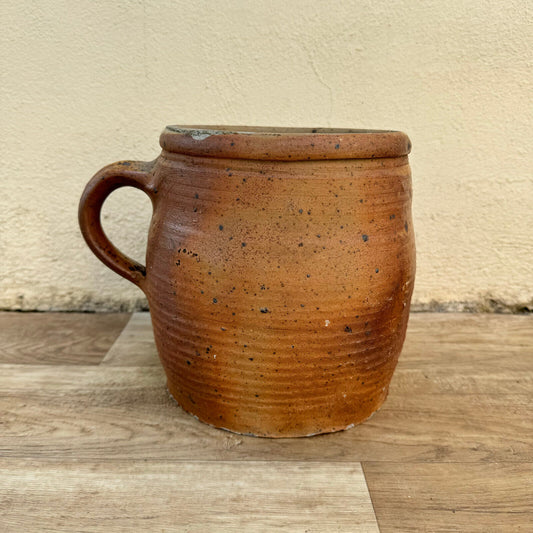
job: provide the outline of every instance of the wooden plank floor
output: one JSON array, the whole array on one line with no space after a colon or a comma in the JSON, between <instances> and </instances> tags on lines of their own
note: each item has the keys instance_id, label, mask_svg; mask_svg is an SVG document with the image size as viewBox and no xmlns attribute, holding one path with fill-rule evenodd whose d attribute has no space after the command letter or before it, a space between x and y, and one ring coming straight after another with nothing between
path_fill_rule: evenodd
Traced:
<instances>
[{"instance_id":1,"label":"wooden plank floor","mask_svg":"<svg viewBox=\"0 0 533 533\"><path fill-rule=\"evenodd\" d=\"M533 316L446 314L412 314L405 346L385 405L368 422L345 432L302 439L269 440L237 435L209 427L183 412L168 396L153 341L148 314L118 315L0 313L0 531L320 531L517 531L533 531Z\"/></svg>"},{"instance_id":2,"label":"wooden plank floor","mask_svg":"<svg viewBox=\"0 0 533 533\"><path fill-rule=\"evenodd\" d=\"M99 364L130 318L128 314L47 313L0 313L0 363L31 364L55 364L80 365Z\"/></svg>"}]
</instances>

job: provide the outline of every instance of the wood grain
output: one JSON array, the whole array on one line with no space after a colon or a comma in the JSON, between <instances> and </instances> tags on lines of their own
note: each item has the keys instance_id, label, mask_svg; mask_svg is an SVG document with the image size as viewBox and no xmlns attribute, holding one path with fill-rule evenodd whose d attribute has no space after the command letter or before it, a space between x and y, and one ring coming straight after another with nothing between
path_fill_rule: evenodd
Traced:
<instances>
[{"instance_id":1,"label":"wood grain","mask_svg":"<svg viewBox=\"0 0 533 533\"><path fill-rule=\"evenodd\" d=\"M0 317L0 363L33 364L62 364L77 365L98 364L103 358L128 321L131 315L123 313L96 314L68 313L17 313L1 312Z\"/></svg>"},{"instance_id":2,"label":"wood grain","mask_svg":"<svg viewBox=\"0 0 533 533\"><path fill-rule=\"evenodd\" d=\"M533 317L514 316L413 314L404 349L385 406L367 422L346 432L303 439L269 440L238 435L209 427L183 411L166 393L164 372L157 359L148 314L135 314L102 362L103 336L112 344L107 314L100 331L95 329L93 342L68 340L68 323L35 315L41 340L27 321L28 341L10 341L3 346L4 362L17 353L22 364L0 364L0 513L3 531L102 530L263 531L267 530L310 531L376 531L376 524L367 516L368 504L362 501L358 461L363 464L381 531L531 531L533 454ZM0 331L0 337L25 339L22 333ZM60 315L81 320L99 315Z\"/></svg>"},{"instance_id":3,"label":"wood grain","mask_svg":"<svg viewBox=\"0 0 533 533\"><path fill-rule=\"evenodd\" d=\"M364 470L372 498L381 533L403 531L429 532L460 531L494 533L517 531L532 531L533 521L533 463L513 464L450 464L364 463Z\"/></svg>"},{"instance_id":4,"label":"wood grain","mask_svg":"<svg viewBox=\"0 0 533 533\"><path fill-rule=\"evenodd\" d=\"M36 462L0 463L2 474L0 485L0 511L3 532L64 531L150 531L215 532L263 532L267 531L308 532L379 532L360 464L252 462L240 463L230 462L146 463L141 461L116 465L112 469L99 463L76 465L47 465Z\"/></svg>"},{"instance_id":5,"label":"wood grain","mask_svg":"<svg viewBox=\"0 0 533 533\"><path fill-rule=\"evenodd\" d=\"M533 399L531 394L460 394L443 390L435 394L436 381L428 394L420 391L410 394L407 386L401 386L401 372L397 378L399 383L381 410L365 424L344 432L307 439L284 439L277 441L236 435L205 425L183 411L169 396L164 387L165 379L161 367L59 366L3 365L0 383L0 419L3 429L0 433L0 452L2 456L35 457L58 462L75 462L81 460L115 461L140 459L181 461L194 460L200 455L205 460L250 460L254 459L291 460L450 462L510 462L533 461Z\"/></svg>"},{"instance_id":6,"label":"wood grain","mask_svg":"<svg viewBox=\"0 0 533 533\"><path fill-rule=\"evenodd\" d=\"M453 375L459 374L462 366L476 365L481 371L488 365L499 371L531 369L533 354L533 315L493 315L414 313L410 317L407 335L400 361L402 368L409 367L419 369L432 368L436 365L454 371Z\"/></svg>"},{"instance_id":7,"label":"wood grain","mask_svg":"<svg viewBox=\"0 0 533 533\"><path fill-rule=\"evenodd\" d=\"M129 321L101 363L104 365L119 366L160 366L159 358L155 344L154 339L151 321L149 313L134 313Z\"/></svg>"}]
</instances>

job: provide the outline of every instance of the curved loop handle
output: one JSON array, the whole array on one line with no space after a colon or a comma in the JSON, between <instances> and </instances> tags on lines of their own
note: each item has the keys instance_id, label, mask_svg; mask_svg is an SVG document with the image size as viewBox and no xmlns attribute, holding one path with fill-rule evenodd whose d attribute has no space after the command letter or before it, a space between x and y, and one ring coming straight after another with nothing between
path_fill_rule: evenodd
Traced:
<instances>
[{"instance_id":1,"label":"curved loop handle","mask_svg":"<svg viewBox=\"0 0 533 533\"><path fill-rule=\"evenodd\" d=\"M151 180L151 171L155 162L120 161L107 166L100 170L88 183L81 198L79 206L79 223L83 237L94 254L107 266L120 275L143 289L143 285L146 275L146 267L122 253L110 242L101 225L101 209L105 200L114 190L126 186L130 186L144 191L153 202L155 190Z\"/></svg>"}]
</instances>

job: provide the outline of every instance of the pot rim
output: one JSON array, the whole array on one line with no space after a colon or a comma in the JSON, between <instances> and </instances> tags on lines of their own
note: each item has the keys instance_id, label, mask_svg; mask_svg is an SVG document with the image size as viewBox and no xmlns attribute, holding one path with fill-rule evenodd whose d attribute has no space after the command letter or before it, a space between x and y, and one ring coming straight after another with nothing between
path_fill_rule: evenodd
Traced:
<instances>
[{"instance_id":1,"label":"pot rim","mask_svg":"<svg viewBox=\"0 0 533 533\"><path fill-rule=\"evenodd\" d=\"M282 161L322 160L335 159L366 159L398 157L408 155L412 145L406 134L400 131L341 128L302 128L282 127L170 125L165 128L160 137L160 145L165 151L194 156L224 158Z\"/></svg>"}]
</instances>

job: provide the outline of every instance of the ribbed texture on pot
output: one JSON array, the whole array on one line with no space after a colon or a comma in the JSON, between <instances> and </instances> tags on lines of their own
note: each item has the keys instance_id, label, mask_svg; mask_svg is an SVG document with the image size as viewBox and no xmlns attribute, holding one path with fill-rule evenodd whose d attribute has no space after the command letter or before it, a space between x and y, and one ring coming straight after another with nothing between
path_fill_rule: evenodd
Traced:
<instances>
[{"instance_id":1,"label":"ribbed texture on pot","mask_svg":"<svg viewBox=\"0 0 533 533\"><path fill-rule=\"evenodd\" d=\"M168 389L181 406L204 422L239 432L271 437L300 436L343 429L366 419L384 402L404 338L415 271L414 240L411 218L411 183L407 157L285 162L191 156L163 151L154 174L154 213L149 238L145 289L149 300L157 346L168 378Z\"/></svg>"}]
</instances>

